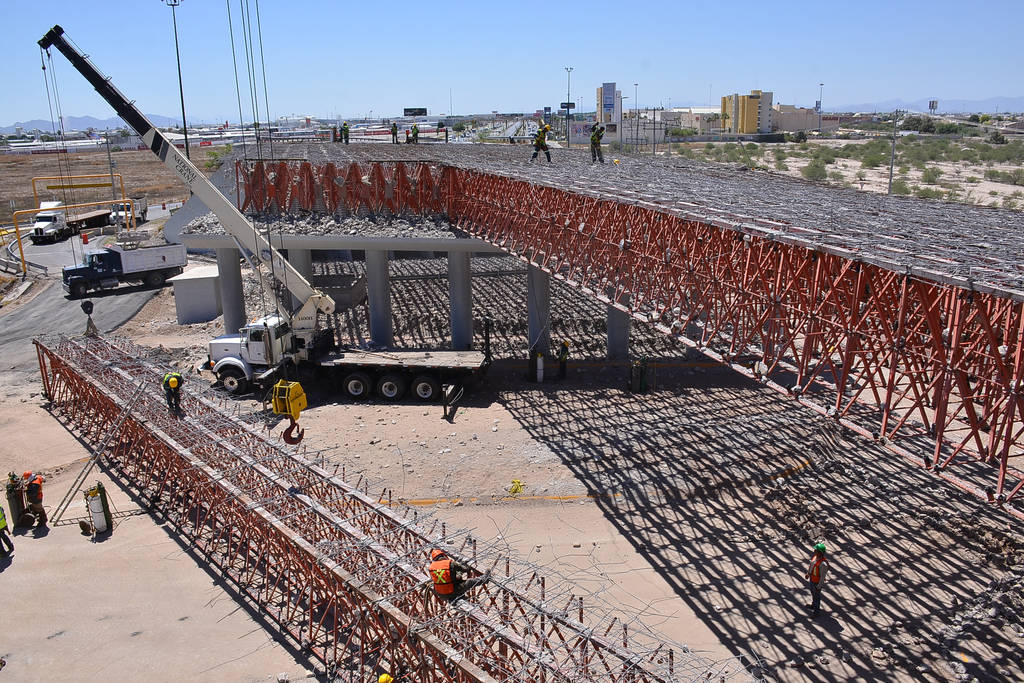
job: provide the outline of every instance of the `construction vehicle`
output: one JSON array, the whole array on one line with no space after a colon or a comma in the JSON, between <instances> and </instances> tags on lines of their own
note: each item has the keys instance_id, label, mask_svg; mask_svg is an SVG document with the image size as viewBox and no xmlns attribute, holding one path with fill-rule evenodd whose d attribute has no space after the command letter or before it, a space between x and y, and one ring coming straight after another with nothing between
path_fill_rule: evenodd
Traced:
<instances>
[{"instance_id":1,"label":"construction vehicle","mask_svg":"<svg viewBox=\"0 0 1024 683\"><path fill-rule=\"evenodd\" d=\"M185 246L172 244L148 247L119 245L84 252L83 264L63 267L62 272L63 289L74 298L80 298L90 290L117 288L121 283L145 284L153 288L162 286L166 280L182 273L187 261Z\"/></svg>"},{"instance_id":2,"label":"construction vehicle","mask_svg":"<svg viewBox=\"0 0 1024 683\"><path fill-rule=\"evenodd\" d=\"M148 201L147 197L143 195L131 197L130 211L126 210L126 204L123 202L112 204L111 222L116 225L126 225L126 216L130 223L133 219L135 223L143 223L147 221L148 211Z\"/></svg>"},{"instance_id":3,"label":"construction vehicle","mask_svg":"<svg viewBox=\"0 0 1024 683\"><path fill-rule=\"evenodd\" d=\"M111 211L107 209L94 210L83 213L66 215L66 210L60 210L61 202L42 202L39 207L45 210L37 213L34 225L29 237L33 244L54 243L78 234L83 230L108 225L110 221Z\"/></svg>"},{"instance_id":4,"label":"construction vehicle","mask_svg":"<svg viewBox=\"0 0 1024 683\"><path fill-rule=\"evenodd\" d=\"M54 26L38 43L45 50L55 46L141 138L146 145L212 211L245 257L256 267L252 259L265 266L282 292L281 297L270 278L260 275L260 284L277 308L277 313L258 317L234 334L223 335L210 342L208 365L229 393L244 393L251 384L266 390L276 381L305 371L329 380L352 398L366 398L373 390L387 400L400 399L411 386L413 396L426 402L440 398L442 384L463 384L483 374L490 364L489 334L485 334L485 350L424 352L392 350L378 352L338 350L333 329L319 326L319 316L334 313L335 301L311 285L252 225L248 219L82 54L65 37L61 26ZM289 309L292 298L299 304Z\"/></svg>"}]
</instances>

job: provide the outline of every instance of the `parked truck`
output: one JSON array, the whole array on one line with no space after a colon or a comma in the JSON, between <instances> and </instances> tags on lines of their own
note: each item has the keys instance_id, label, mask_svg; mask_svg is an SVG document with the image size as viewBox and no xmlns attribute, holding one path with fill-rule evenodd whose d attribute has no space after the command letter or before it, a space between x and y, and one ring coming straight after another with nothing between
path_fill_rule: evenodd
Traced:
<instances>
[{"instance_id":1,"label":"parked truck","mask_svg":"<svg viewBox=\"0 0 1024 683\"><path fill-rule=\"evenodd\" d=\"M90 290L115 288L124 283L146 284L151 287L159 287L169 278L182 273L187 261L186 251L184 245L164 245L147 247L127 248L123 246L113 246L86 252L82 264L64 267L62 272L63 288L73 298L80 298Z\"/></svg>"},{"instance_id":2,"label":"parked truck","mask_svg":"<svg viewBox=\"0 0 1024 683\"><path fill-rule=\"evenodd\" d=\"M54 26L38 43L45 50L55 46L144 141L145 145L216 215L224 229L234 238L245 257L263 264L277 283L263 276L260 280L270 300L276 304L278 313L260 317L238 330L210 341L208 365L230 393L242 393L251 385L266 387L281 377L305 371L332 382L352 398L363 398L373 391L386 400L400 399L410 387L415 398L426 401L439 398L442 384L462 384L483 374L490 365L489 334L485 333L485 349L464 351L338 350L333 330L320 326L320 318L334 312L335 301L312 285L263 236L250 222L144 115L65 38L61 26ZM299 304L291 307L292 298Z\"/></svg>"},{"instance_id":3,"label":"parked truck","mask_svg":"<svg viewBox=\"0 0 1024 683\"><path fill-rule=\"evenodd\" d=\"M131 197L132 202L130 211L126 211L125 203L118 203L112 204L111 218L111 222L116 225L126 225L126 217L134 220L136 224L146 222L148 214L148 201L147 197L143 195Z\"/></svg>"},{"instance_id":4,"label":"parked truck","mask_svg":"<svg viewBox=\"0 0 1024 683\"><path fill-rule=\"evenodd\" d=\"M43 202L39 205L44 210L37 213L33 229L29 237L33 244L54 243L80 233L82 229L87 229L109 225L111 211L107 209L102 209L66 215L66 210L60 208L62 203L56 201Z\"/></svg>"}]
</instances>

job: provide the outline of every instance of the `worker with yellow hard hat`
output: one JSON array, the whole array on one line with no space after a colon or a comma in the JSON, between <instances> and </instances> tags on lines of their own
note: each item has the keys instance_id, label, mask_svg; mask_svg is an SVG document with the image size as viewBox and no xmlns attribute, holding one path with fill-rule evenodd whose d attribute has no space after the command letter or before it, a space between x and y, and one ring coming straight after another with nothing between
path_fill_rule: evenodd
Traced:
<instances>
[{"instance_id":1,"label":"worker with yellow hard hat","mask_svg":"<svg viewBox=\"0 0 1024 683\"><path fill-rule=\"evenodd\" d=\"M531 158L531 162L536 159L540 151L544 152L548 162L551 163L551 158L547 143L546 142L546 135L551 130L551 126L546 124L540 124L538 130L533 142L534 146L534 151Z\"/></svg>"},{"instance_id":2,"label":"worker with yellow hard hat","mask_svg":"<svg viewBox=\"0 0 1024 683\"><path fill-rule=\"evenodd\" d=\"M177 372L168 372L163 376L162 385L164 390L168 408L173 415L181 412L180 403L180 397L181 387L184 381L183 376Z\"/></svg>"}]
</instances>

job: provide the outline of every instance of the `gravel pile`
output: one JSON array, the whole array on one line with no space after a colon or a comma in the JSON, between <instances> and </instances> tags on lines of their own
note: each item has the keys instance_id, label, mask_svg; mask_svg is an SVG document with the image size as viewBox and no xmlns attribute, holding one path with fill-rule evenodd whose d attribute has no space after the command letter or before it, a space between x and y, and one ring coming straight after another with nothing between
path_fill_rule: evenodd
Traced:
<instances>
[{"instance_id":1,"label":"gravel pile","mask_svg":"<svg viewBox=\"0 0 1024 683\"><path fill-rule=\"evenodd\" d=\"M383 217L338 216L321 214L288 214L284 215L258 215L253 218L254 227L262 234L298 234L314 236L349 236L365 238L412 238L455 239L460 236L447 220L437 217L419 217L415 216ZM183 228L183 234L226 234L224 229L212 211L191 221Z\"/></svg>"}]
</instances>

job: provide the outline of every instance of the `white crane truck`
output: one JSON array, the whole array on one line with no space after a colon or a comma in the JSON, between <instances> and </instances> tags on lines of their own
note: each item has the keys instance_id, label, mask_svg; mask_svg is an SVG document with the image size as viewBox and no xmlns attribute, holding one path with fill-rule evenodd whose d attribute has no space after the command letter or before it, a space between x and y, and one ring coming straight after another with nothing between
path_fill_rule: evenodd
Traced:
<instances>
[{"instance_id":1,"label":"white crane truck","mask_svg":"<svg viewBox=\"0 0 1024 683\"><path fill-rule=\"evenodd\" d=\"M338 350L332 329L319 326L319 314L331 315L336 302L314 287L255 230L250 222L207 178L160 133L143 114L66 39L62 27L54 26L38 43L45 50L55 46L141 138L148 147L213 212L244 255L246 251L268 267L282 289L301 303L292 311L265 278L260 279L271 300L276 302L278 313L259 317L234 333L217 337L209 343L209 366L229 393L244 393L251 384L265 389L280 377L293 375L296 370L309 370L321 378L325 376L352 398L363 399L374 393L387 400L399 400L410 389L413 397L426 402L438 399L444 384L464 384L483 375L491 363L489 329L485 330L485 350L453 351L386 351Z\"/></svg>"}]
</instances>

